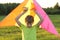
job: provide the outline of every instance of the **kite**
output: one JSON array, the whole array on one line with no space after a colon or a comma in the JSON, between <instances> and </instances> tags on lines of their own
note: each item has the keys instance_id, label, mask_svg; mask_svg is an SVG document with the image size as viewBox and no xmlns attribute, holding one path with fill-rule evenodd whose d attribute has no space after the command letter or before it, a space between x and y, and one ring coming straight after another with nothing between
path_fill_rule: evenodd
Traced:
<instances>
[{"instance_id":1,"label":"kite","mask_svg":"<svg viewBox=\"0 0 60 40\"><path fill-rule=\"evenodd\" d=\"M40 28L44 29L49 32L53 34L58 35L58 33L55 28L51 21L46 13L36 1L37 0L26 0L18 6L7 16L0 22L0 28L7 26L18 26L22 31L22 40L37 40L36 37L36 32L39 27L42 27Z\"/></svg>"}]
</instances>

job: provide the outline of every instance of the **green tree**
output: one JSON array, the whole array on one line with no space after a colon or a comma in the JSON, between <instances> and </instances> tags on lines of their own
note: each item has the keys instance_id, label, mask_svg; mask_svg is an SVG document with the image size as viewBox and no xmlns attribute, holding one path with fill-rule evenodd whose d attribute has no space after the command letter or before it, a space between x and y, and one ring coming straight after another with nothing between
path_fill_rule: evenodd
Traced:
<instances>
[{"instance_id":1,"label":"green tree","mask_svg":"<svg viewBox=\"0 0 60 40\"><path fill-rule=\"evenodd\" d=\"M6 3L4 4L0 4L0 15L8 15L15 7L19 5L19 3Z\"/></svg>"},{"instance_id":2,"label":"green tree","mask_svg":"<svg viewBox=\"0 0 60 40\"><path fill-rule=\"evenodd\" d=\"M60 8L58 1L54 7L54 9L60 9Z\"/></svg>"}]
</instances>

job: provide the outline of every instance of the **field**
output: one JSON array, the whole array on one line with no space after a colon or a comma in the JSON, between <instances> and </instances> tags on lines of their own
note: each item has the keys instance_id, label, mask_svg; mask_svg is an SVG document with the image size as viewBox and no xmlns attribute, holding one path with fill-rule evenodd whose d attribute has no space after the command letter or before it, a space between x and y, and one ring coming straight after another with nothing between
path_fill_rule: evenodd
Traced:
<instances>
[{"instance_id":1,"label":"field","mask_svg":"<svg viewBox=\"0 0 60 40\"><path fill-rule=\"evenodd\" d=\"M7 28L9 27L5 28L0 28L0 40L22 40L21 34L21 30L17 27L13 26L15 27L11 27ZM37 31L37 40L60 40L60 38L58 38L54 35L51 34L44 30L40 29ZM49 16L56 28L59 33L60 33L60 15L49 15ZM6 16L0 16L0 22L4 17Z\"/></svg>"}]
</instances>

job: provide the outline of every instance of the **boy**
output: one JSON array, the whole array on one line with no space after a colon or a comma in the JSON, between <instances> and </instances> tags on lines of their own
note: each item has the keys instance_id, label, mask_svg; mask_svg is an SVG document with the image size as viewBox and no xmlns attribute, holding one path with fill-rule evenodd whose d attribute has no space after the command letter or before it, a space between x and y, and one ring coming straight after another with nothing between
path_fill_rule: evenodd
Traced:
<instances>
[{"instance_id":1,"label":"boy","mask_svg":"<svg viewBox=\"0 0 60 40\"><path fill-rule=\"evenodd\" d=\"M16 19L17 24L19 25L22 30L22 40L37 40L36 37L36 33L39 26L41 19L37 24L33 25L32 25L34 22L34 17L30 15L27 15L25 19L25 21L26 25L22 24L19 20L19 18L23 15L19 15ZM24 11L21 13L23 14L27 12L28 10L28 9L24 7ZM33 9L33 11L34 11L34 10ZM39 17L40 19L40 16Z\"/></svg>"}]
</instances>

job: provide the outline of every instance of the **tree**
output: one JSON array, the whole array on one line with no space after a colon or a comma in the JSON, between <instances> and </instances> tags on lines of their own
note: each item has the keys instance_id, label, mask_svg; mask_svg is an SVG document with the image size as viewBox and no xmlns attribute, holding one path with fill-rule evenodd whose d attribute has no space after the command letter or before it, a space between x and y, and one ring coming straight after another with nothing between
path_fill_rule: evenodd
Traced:
<instances>
[{"instance_id":1,"label":"tree","mask_svg":"<svg viewBox=\"0 0 60 40\"><path fill-rule=\"evenodd\" d=\"M60 9L59 3L57 1L57 3L54 7L54 9Z\"/></svg>"},{"instance_id":2,"label":"tree","mask_svg":"<svg viewBox=\"0 0 60 40\"><path fill-rule=\"evenodd\" d=\"M4 4L0 4L0 15L7 15L15 8L20 4L18 3L6 3Z\"/></svg>"}]
</instances>

